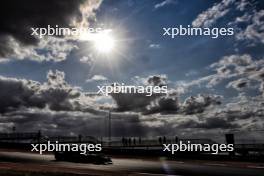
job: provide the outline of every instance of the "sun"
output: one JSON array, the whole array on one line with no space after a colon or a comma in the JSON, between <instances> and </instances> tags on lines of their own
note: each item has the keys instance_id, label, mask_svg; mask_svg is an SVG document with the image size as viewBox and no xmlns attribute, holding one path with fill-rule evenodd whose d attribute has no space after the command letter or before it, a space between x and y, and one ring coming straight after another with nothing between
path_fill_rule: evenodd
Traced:
<instances>
[{"instance_id":1,"label":"sun","mask_svg":"<svg viewBox=\"0 0 264 176\"><path fill-rule=\"evenodd\" d=\"M95 33L83 32L79 35L78 39L82 41L88 41L92 42L93 46L94 46L94 50L98 52L100 54L106 54L114 51L116 42L112 33L112 30L110 29L106 30L105 30Z\"/></svg>"},{"instance_id":2,"label":"sun","mask_svg":"<svg viewBox=\"0 0 264 176\"><path fill-rule=\"evenodd\" d=\"M108 53L112 52L115 46L115 41L113 37L110 32L106 31L105 32L101 32L95 35L93 40L96 51L98 51L100 53Z\"/></svg>"}]
</instances>

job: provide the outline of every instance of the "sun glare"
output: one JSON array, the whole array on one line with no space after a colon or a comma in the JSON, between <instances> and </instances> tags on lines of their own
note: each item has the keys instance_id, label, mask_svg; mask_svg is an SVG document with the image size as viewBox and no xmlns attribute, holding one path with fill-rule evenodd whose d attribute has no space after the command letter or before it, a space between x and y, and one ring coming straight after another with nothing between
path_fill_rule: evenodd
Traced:
<instances>
[{"instance_id":1,"label":"sun glare","mask_svg":"<svg viewBox=\"0 0 264 176\"><path fill-rule=\"evenodd\" d=\"M110 36L110 32L103 32L96 34L93 41L94 43L95 49L100 53L108 53L112 51L114 49L115 45L115 41L111 35Z\"/></svg>"},{"instance_id":2,"label":"sun glare","mask_svg":"<svg viewBox=\"0 0 264 176\"><path fill-rule=\"evenodd\" d=\"M94 47L95 51L96 51L99 53L104 54L108 53L113 52L115 45L115 40L111 32L113 32L110 30L106 30L96 33L89 33L83 32L79 37L80 40L87 41L91 41Z\"/></svg>"}]
</instances>

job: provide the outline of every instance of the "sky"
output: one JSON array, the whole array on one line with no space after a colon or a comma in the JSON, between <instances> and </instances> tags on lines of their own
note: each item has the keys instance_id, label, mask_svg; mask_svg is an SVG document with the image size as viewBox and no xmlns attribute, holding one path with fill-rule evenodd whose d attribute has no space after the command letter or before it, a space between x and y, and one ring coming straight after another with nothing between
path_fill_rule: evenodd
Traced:
<instances>
[{"instance_id":1,"label":"sky","mask_svg":"<svg viewBox=\"0 0 264 176\"><path fill-rule=\"evenodd\" d=\"M40 130L49 135L76 135L81 134L98 136L105 136L104 121L110 109L113 117L112 132L113 136L135 136L150 137L159 136L202 137L215 138L222 137L226 133L232 132L247 139L260 140L264 129L264 19L264 2L260 0L219 0L215 1L193 0L188 1L178 0L70 0L66 1L38 0L23 1L19 0L1 1L0 13L0 132L9 132L15 126L17 131L26 132ZM111 36L115 42L110 51L106 53L100 52L94 48L94 44L90 41L62 36L47 36L40 38L30 35L30 27L45 27L57 25L64 27L99 27L111 31ZM98 85L110 85L115 82L131 85L168 85L169 93L163 96L146 97L140 94L109 96L97 95ZM209 36L178 36L174 39L163 36L163 28L176 27L180 25L206 28L223 27L227 28L234 27L234 36L220 36L214 39Z\"/></svg>"}]
</instances>

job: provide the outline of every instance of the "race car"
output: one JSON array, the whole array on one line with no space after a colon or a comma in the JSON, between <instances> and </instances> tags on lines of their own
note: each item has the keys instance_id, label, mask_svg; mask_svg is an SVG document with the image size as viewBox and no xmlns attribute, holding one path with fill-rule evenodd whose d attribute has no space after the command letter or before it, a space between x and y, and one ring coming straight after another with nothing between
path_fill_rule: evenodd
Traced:
<instances>
[{"instance_id":1,"label":"race car","mask_svg":"<svg viewBox=\"0 0 264 176\"><path fill-rule=\"evenodd\" d=\"M66 161L82 163L86 163L101 164L112 164L112 161L110 157L106 156L102 153L91 153L81 154L80 152L74 151L59 151L61 152L56 151L54 154L56 161Z\"/></svg>"}]
</instances>

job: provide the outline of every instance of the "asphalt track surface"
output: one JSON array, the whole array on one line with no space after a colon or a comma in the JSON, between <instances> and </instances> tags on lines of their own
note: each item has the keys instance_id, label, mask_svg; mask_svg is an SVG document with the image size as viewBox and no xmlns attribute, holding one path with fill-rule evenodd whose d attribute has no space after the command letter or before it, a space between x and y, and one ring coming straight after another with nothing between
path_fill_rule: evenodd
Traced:
<instances>
[{"instance_id":1,"label":"asphalt track surface","mask_svg":"<svg viewBox=\"0 0 264 176\"><path fill-rule=\"evenodd\" d=\"M0 170L6 168L10 169L15 168L19 171L19 168L23 170L30 170L36 168L41 168L41 171L51 171L53 170L68 173L81 173L82 175L89 174L100 175L100 173L103 175L165 175L192 176L238 176L264 176L264 169L263 164L251 164L249 163L241 165L234 165L227 163L221 163L206 161L199 162L185 161L168 161L163 159L157 160L132 159L130 158L112 158L113 164L111 165L100 165L79 163L65 162L59 162L55 160L53 155L41 155L32 153L14 152L0 152Z\"/></svg>"}]
</instances>

